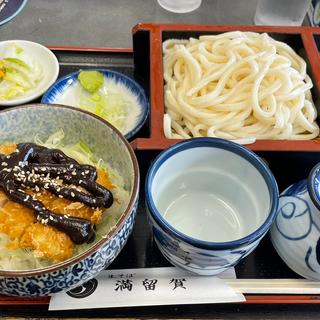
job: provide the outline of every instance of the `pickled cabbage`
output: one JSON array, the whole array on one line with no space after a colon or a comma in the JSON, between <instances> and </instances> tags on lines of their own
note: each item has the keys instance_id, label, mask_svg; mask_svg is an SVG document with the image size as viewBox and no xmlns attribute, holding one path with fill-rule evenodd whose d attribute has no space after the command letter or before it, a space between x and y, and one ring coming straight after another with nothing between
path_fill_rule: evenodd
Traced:
<instances>
[{"instance_id":1,"label":"pickled cabbage","mask_svg":"<svg viewBox=\"0 0 320 320\"><path fill-rule=\"evenodd\" d=\"M133 106L137 103L135 98L125 86L110 79L112 78L104 80L103 74L97 71L81 71L79 74L78 79L82 88L86 91L80 98L79 104L80 108L95 114L111 123L115 127L122 132L124 132L126 128L126 119L129 110L129 106Z\"/></svg>"},{"instance_id":2,"label":"pickled cabbage","mask_svg":"<svg viewBox=\"0 0 320 320\"><path fill-rule=\"evenodd\" d=\"M0 100L11 100L23 95L27 92L30 92L35 89L43 77L43 71L39 63L28 53L22 48L13 43L7 47L4 51L0 53Z\"/></svg>"}]
</instances>

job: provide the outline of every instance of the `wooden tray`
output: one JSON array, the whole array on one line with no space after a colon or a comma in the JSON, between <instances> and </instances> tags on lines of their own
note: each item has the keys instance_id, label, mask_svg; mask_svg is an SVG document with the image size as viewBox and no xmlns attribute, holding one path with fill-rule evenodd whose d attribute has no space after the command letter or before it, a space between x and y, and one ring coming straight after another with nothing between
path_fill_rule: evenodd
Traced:
<instances>
[{"instance_id":1,"label":"wooden tray","mask_svg":"<svg viewBox=\"0 0 320 320\"><path fill-rule=\"evenodd\" d=\"M214 34L237 30L242 31L265 32L270 33L272 37L285 42L292 46L297 52L304 55L308 65L308 72L313 80L314 86L312 93L320 114L320 63L319 52L314 38L320 38L320 28L312 27L282 27L260 26L240 26L218 25L194 25L142 23L135 26L133 30L134 61L139 73L144 74L150 73L151 92L150 97L151 108L150 127L150 138L140 138L135 141L135 147L140 150L160 149L164 149L178 141L173 139L168 139L164 136L163 129L164 101L162 55L162 41L172 38L186 39L192 36L197 37L202 34ZM255 151L316 151L320 150L320 139L308 141L281 140L260 140L246 146ZM149 56L149 67L146 66L146 60Z\"/></svg>"},{"instance_id":2,"label":"wooden tray","mask_svg":"<svg viewBox=\"0 0 320 320\"><path fill-rule=\"evenodd\" d=\"M81 68L98 67L103 67L119 71L133 78L141 84L149 95L151 82L151 114L150 119L131 141L132 146L136 148L141 174L141 191L138 212L133 232L124 248L109 268L114 269L154 267L164 267L170 265L161 254L153 240L152 234L146 218L143 189L145 174L151 163L160 151L174 141L165 141L161 133L163 106L157 103L161 98L161 94L156 95L152 90L155 88L156 76L160 76L159 71L149 59L154 54L154 50L160 50L160 46L155 43L152 47L149 41L151 34L159 35L165 26L147 25L138 25L134 30L135 47L139 45L138 51L146 50L143 58L134 56L131 49L85 48L50 47L58 58L61 67L60 76ZM308 146L297 148L292 148L292 142L288 142L287 147L283 147L283 142L274 142L274 148L270 147L269 141L257 143L254 147L255 150L265 150L257 153L267 161L277 180L280 191L290 184L306 177L309 171L320 159L316 142L310 142ZM295 279L300 277L284 264L273 248L269 240L266 236L256 250L237 265L236 272L239 279ZM79 316L76 311L47 312L49 298L24 298L0 296L0 315L15 316L19 315L28 316ZM291 304L320 305L320 294L293 294L245 294L247 300L244 305L252 305L261 304L266 305ZM163 307L146 307L115 309L109 311L101 311L87 310L81 312L81 316L104 316L109 315L130 317L134 316L173 317L179 308L175 306L165 306ZM204 316L212 314L213 310L234 309L239 310L241 304L231 304L224 307L218 306L213 307L200 305L181 308L181 315L188 317L193 315ZM305 36L313 46L314 59L318 58L315 43L311 41L314 30L307 27ZM230 30L225 25L222 30ZM297 33L295 27L291 33ZM150 76L150 69L155 70ZM170 26L165 27L170 31ZM284 152L272 152L275 150Z\"/></svg>"}]
</instances>

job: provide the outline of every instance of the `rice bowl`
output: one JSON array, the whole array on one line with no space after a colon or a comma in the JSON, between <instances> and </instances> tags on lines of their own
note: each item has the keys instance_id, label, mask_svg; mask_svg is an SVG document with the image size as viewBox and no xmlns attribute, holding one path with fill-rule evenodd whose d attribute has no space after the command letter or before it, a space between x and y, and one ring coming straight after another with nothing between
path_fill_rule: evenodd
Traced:
<instances>
[{"instance_id":1,"label":"rice bowl","mask_svg":"<svg viewBox=\"0 0 320 320\"><path fill-rule=\"evenodd\" d=\"M0 112L0 122L1 142L13 139L17 142L24 142L36 136L43 141L49 136L55 132L58 126L64 131L66 143L75 143L80 139L90 146L95 155L109 165L110 174L114 183L121 186L115 193L115 197L124 197L124 204L116 205L106 217L110 217L98 226L96 240L92 243L78 246L71 258L49 266L45 265L36 266L23 270L14 271L6 269L0 271L0 293L9 295L30 296L45 296L61 290L67 290L79 285L93 277L112 262L124 245L132 229L138 200L139 175L137 162L131 147L117 130L102 120L85 112L69 107L56 105L52 107L37 104L24 106ZM105 139L96 139L102 135ZM38 123L37 128L32 124Z\"/></svg>"}]
</instances>

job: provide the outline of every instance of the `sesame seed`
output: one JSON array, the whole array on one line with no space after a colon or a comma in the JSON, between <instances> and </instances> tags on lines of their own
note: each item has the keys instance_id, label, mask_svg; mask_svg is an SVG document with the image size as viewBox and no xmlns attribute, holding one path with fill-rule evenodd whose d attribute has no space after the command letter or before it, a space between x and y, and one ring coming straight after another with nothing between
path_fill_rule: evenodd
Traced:
<instances>
[{"instance_id":1,"label":"sesame seed","mask_svg":"<svg viewBox=\"0 0 320 320\"><path fill-rule=\"evenodd\" d=\"M1 165L3 166L7 166L9 164L6 162L2 162Z\"/></svg>"},{"instance_id":2,"label":"sesame seed","mask_svg":"<svg viewBox=\"0 0 320 320\"><path fill-rule=\"evenodd\" d=\"M75 197L75 195L72 191L71 193L71 196L74 197Z\"/></svg>"},{"instance_id":3,"label":"sesame seed","mask_svg":"<svg viewBox=\"0 0 320 320\"><path fill-rule=\"evenodd\" d=\"M43 224L47 224L48 223L48 219L41 219L41 223Z\"/></svg>"},{"instance_id":4,"label":"sesame seed","mask_svg":"<svg viewBox=\"0 0 320 320\"><path fill-rule=\"evenodd\" d=\"M63 196L62 195L58 195L59 198L63 198Z\"/></svg>"}]
</instances>

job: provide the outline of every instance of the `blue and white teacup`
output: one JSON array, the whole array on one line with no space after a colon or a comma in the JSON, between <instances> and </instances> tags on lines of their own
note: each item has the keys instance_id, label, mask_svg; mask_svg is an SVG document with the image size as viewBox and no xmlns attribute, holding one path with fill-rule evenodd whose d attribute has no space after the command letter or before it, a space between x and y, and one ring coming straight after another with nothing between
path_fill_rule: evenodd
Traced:
<instances>
[{"instance_id":1,"label":"blue and white teacup","mask_svg":"<svg viewBox=\"0 0 320 320\"><path fill-rule=\"evenodd\" d=\"M195 138L178 143L160 154L148 171L145 188L148 214L156 243L163 254L172 264L201 275L214 275L222 272L235 265L243 258L253 251L269 229L274 220L278 205L278 190L276 182L271 172L264 162L256 155L245 147L226 140L214 138Z\"/></svg>"},{"instance_id":2,"label":"blue and white teacup","mask_svg":"<svg viewBox=\"0 0 320 320\"><path fill-rule=\"evenodd\" d=\"M320 162L311 170L308 178L300 181L290 186L280 194L279 207L275 222L270 231L271 239L274 247L280 256L291 269L300 275L308 279L315 280L320 280Z\"/></svg>"}]
</instances>

